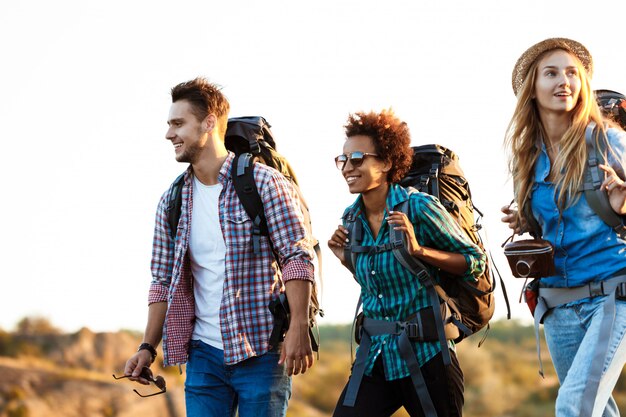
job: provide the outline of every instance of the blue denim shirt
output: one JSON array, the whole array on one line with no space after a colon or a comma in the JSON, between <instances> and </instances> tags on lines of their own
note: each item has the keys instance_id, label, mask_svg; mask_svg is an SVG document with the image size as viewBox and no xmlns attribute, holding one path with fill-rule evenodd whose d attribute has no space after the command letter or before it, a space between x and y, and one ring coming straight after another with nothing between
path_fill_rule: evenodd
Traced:
<instances>
[{"instance_id":1,"label":"blue denim shirt","mask_svg":"<svg viewBox=\"0 0 626 417\"><path fill-rule=\"evenodd\" d=\"M542 229L543 237L555 246L555 257L556 275L542 279L542 285L550 287L575 287L590 282L606 280L622 270L626 269L626 242L618 238L616 234L607 224L602 221L588 204L585 197L581 195L577 202L560 213L556 201L555 184L547 181L550 170L550 161L543 142L541 141L541 149L535 167L535 175L531 199L532 211ZM626 164L626 133L620 130L610 128L607 133L614 156L609 151L609 160L612 167L622 172Z\"/></svg>"}]
</instances>

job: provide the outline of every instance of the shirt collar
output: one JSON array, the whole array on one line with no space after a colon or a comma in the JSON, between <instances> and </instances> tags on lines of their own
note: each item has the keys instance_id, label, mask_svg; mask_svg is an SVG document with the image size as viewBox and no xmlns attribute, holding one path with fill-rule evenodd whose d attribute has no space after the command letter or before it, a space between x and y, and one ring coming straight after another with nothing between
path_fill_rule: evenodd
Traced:
<instances>
[{"instance_id":1,"label":"shirt collar","mask_svg":"<svg viewBox=\"0 0 626 417\"><path fill-rule=\"evenodd\" d=\"M389 192L386 199L387 211L391 210L399 204L409 199L409 194L406 188L403 187L398 184L391 184Z\"/></svg>"},{"instance_id":2,"label":"shirt collar","mask_svg":"<svg viewBox=\"0 0 626 417\"><path fill-rule=\"evenodd\" d=\"M536 180L541 182L545 182L550 172L550 161L544 141L543 141L540 136L535 146L537 147L539 154L536 163L536 170L535 172Z\"/></svg>"},{"instance_id":3,"label":"shirt collar","mask_svg":"<svg viewBox=\"0 0 626 417\"><path fill-rule=\"evenodd\" d=\"M218 182L224 185L230 179L230 175L232 163L235 155L229 151L227 157L222 165L218 174ZM188 186L191 184L193 177L193 169L190 163L185 173L184 180L185 185Z\"/></svg>"},{"instance_id":4,"label":"shirt collar","mask_svg":"<svg viewBox=\"0 0 626 417\"><path fill-rule=\"evenodd\" d=\"M231 169L235 154L229 151L228 155L221 168L218 175L218 180L221 184L225 185L227 181L231 178Z\"/></svg>"}]
</instances>

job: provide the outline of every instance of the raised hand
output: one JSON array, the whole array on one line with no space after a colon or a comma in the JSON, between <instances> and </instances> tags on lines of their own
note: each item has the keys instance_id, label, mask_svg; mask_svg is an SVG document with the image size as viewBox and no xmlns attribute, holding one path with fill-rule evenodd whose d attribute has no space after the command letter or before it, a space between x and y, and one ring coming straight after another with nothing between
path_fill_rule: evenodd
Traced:
<instances>
[{"instance_id":1,"label":"raised hand","mask_svg":"<svg viewBox=\"0 0 626 417\"><path fill-rule=\"evenodd\" d=\"M339 225L333 234L328 242L328 247L332 252L343 264L345 261L345 255L344 251L345 245L349 242L348 233L348 229L340 225Z\"/></svg>"},{"instance_id":2,"label":"raised hand","mask_svg":"<svg viewBox=\"0 0 626 417\"><path fill-rule=\"evenodd\" d=\"M513 230L515 234L522 234L523 229L519 222L518 210L510 207L512 205L502 206L501 211L506 215L500 219L501 221L508 224L508 227Z\"/></svg>"},{"instance_id":3,"label":"raised hand","mask_svg":"<svg viewBox=\"0 0 626 417\"><path fill-rule=\"evenodd\" d=\"M618 176L613 168L608 165L600 164L599 167L606 172L606 178L600 187L607 191L610 204L613 209L617 214L626 215L626 183Z\"/></svg>"},{"instance_id":4,"label":"raised hand","mask_svg":"<svg viewBox=\"0 0 626 417\"><path fill-rule=\"evenodd\" d=\"M396 230L402 231L407 236L407 249L412 256L416 256L421 254L422 248L417 241L415 234L413 225L405 213L398 211L390 211L387 220L388 224Z\"/></svg>"}]
</instances>

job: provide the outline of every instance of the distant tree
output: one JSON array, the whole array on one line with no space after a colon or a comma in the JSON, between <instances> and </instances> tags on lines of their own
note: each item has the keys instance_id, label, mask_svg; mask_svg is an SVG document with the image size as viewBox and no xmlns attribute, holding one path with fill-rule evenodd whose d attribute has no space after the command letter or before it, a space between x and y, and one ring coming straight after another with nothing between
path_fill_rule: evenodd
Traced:
<instances>
[{"instance_id":1,"label":"distant tree","mask_svg":"<svg viewBox=\"0 0 626 417\"><path fill-rule=\"evenodd\" d=\"M0 356L11 356L15 355L15 351L12 336L8 333L0 329Z\"/></svg>"},{"instance_id":2,"label":"distant tree","mask_svg":"<svg viewBox=\"0 0 626 417\"><path fill-rule=\"evenodd\" d=\"M52 324L47 318L39 317L26 317L18 322L17 327L17 334L26 336L45 335L57 335L62 334L60 330L54 326Z\"/></svg>"}]
</instances>

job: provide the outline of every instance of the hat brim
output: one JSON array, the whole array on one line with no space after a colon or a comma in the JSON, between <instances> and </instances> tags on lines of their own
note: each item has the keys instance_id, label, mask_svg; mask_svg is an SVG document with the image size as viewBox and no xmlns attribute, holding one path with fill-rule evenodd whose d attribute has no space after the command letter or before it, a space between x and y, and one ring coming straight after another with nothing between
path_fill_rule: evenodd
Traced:
<instances>
[{"instance_id":1,"label":"hat brim","mask_svg":"<svg viewBox=\"0 0 626 417\"><path fill-rule=\"evenodd\" d=\"M512 85L514 93L517 97L518 92L524 81L532 64L544 53L556 49L562 49L571 53L579 59L591 79L593 72L593 60L591 54L583 45L576 41L565 38L549 38L532 46L523 53L515 64L512 75Z\"/></svg>"}]
</instances>

